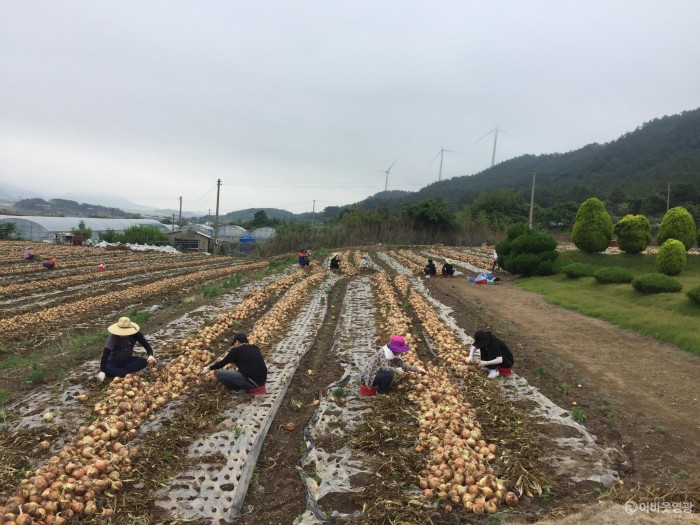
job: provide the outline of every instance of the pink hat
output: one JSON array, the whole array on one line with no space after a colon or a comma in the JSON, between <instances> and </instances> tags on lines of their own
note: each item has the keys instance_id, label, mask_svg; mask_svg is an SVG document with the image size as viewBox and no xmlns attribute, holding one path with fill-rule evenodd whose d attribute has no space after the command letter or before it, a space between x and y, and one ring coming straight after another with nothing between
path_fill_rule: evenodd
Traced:
<instances>
[{"instance_id":1,"label":"pink hat","mask_svg":"<svg viewBox=\"0 0 700 525\"><path fill-rule=\"evenodd\" d=\"M401 353L409 351L409 348L406 344L404 337L400 336L392 336L387 346L391 351L397 353Z\"/></svg>"}]
</instances>

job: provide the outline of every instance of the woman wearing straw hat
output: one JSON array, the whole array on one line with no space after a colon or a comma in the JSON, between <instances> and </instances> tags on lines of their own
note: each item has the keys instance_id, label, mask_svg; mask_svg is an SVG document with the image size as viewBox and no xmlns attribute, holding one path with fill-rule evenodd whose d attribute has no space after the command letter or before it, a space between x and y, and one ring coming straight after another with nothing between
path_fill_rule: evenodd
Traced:
<instances>
[{"instance_id":1,"label":"woman wearing straw hat","mask_svg":"<svg viewBox=\"0 0 700 525\"><path fill-rule=\"evenodd\" d=\"M124 377L128 374L144 369L148 364L155 364L156 360L151 346L140 331L139 325L133 322L127 317L121 317L117 322L108 327L109 336L105 344L100 366L100 371L97 377L98 381L103 381L106 376L115 377ZM148 355L148 359L133 355L134 347L137 342L145 349Z\"/></svg>"},{"instance_id":2,"label":"woman wearing straw hat","mask_svg":"<svg viewBox=\"0 0 700 525\"><path fill-rule=\"evenodd\" d=\"M424 374L427 373L424 369L407 364L400 358L400 354L406 352L410 349L406 344L404 337L400 336L392 336L389 343L378 350L369 360L364 367L361 373L361 379L363 384L367 387L378 387L378 394L384 394L389 390L395 374L395 368L400 368L406 371L417 372Z\"/></svg>"},{"instance_id":3,"label":"woman wearing straw hat","mask_svg":"<svg viewBox=\"0 0 700 525\"><path fill-rule=\"evenodd\" d=\"M454 272L455 272L451 259L447 258L446 258L441 270L442 276L443 278L452 277L454 276Z\"/></svg>"}]
</instances>

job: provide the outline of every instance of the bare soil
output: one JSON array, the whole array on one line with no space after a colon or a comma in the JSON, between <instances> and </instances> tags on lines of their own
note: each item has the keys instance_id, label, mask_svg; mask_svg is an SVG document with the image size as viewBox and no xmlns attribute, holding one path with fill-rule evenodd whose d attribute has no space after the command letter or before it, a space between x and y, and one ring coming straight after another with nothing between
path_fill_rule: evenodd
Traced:
<instances>
[{"instance_id":1,"label":"bare soil","mask_svg":"<svg viewBox=\"0 0 700 525\"><path fill-rule=\"evenodd\" d=\"M515 371L564 408L574 403L587 414L586 424L598 438L599 442L617 444L629 459L620 473L627 482L647 484L657 482L675 486L697 478L700 473L700 410L697 385L700 374L700 359L675 347L616 327L606 322L549 304L540 295L522 290L507 278L500 285L477 285L461 279L428 281L435 298L452 307L460 325L468 329L489 329L508 344L515 355Z\"/></svg>"},{"instance_id":2,"label":"bare soil","mask_svg":"<svg viewBox=\"0 0 700 525\"><path fill-rule=\"evenodd\" d=\"M537 294L521 291L508 276L497 286L474 285L463 278L426 280L434 298L452 308L456 323L469 334L478 329L490 329L510 346L516 359L515 371L563 408L576 404L587 416L585 423L600 442L623 451L617 467L626 489L654 484L681 491L691 486L697 490L700 473L700 409L698 405L697 378L700 372L700 359L674 347L549 304ZM310 351L302 360L263 446L238 524L265 525L289 524L307 509L300 460L304 450L304 428L311 418L320 392L341 375L341 366L329 356L347 280L341 279L328 294L328 313ZM549 501L539 499L522 505L514 515L505 516L511 524L519 519L528 522L547 517L560 525L578 523L642 523L637 518L610 504L598 505L601 490L592 483L567 484L559 480ZM200 285L149 298L149 303L163 305L142 325L145 333L209 301L201 296ZM26 394L28 369L0 372L0 384L12 398ZM355 493L346 497L330 496L322 504L343 513L362 509L363 499ZM32 333L38 345L26 350L38 352L62 347L62 335L46 342L46 333ZM114 312L95 312L84 332L89 333L113 320ZM433 523L462 523L464 516L440 514ZM64 357L60 352L50 361L47 379L56 379L54 369ZM469 515L466 523L494 523L490 517ZM379 478L357 479L358 486L372 487ZM554 426L543 431L565 437L566 429ZM571 514L579 510L585 511L579 518ZM76 335L65 329L65 339ZM17 339L16 346L27 344Z\"/></svg>"},{"instance_id":3,"label":"bare soil","mask_svg":"<svg viewBox=\"0 0 700 525\"><path fill-rule=\"evenodd\" d=\"M520 290L507 276L499 286L474 285L465 279L432 279L426 282L435 298L453 309L453 317L469 334L480 328L490 329L509 344L515 355L516 371L563 408L575 403L587 414L586 425L602 444L615 446L624 452L617 469L625 484L616 500L623 501L641 486L662 484L672 490L683 490L688 483L697 483L700 447L697 438L700 419L695 397L700 361L676 348L547 303L538 295ZM338 374L337 364L324 356L331 346L335 320L330 313L312 349L306 356L290 387L285 403L267 437L258 462L258 477L247 493L243 514L236 523L265 525L289 524L305 510L305 494L300 478L299 460L303 446L303 428L311 414L316 393L314 385L324 385ZM621 505L598 503L602 488L591 482L565 483L561 480L553 485L551 499L538 499L510 517L509 521L530 522L549 517L548 523L637 523L647 515L627 513ZM361 497L354 503L351 498L323 502L342 512L359 511L362 502ZM329 304L341 304L343 291L337 287L329 297ZM436 515L434 523L458 523L458 516ZM677 516L656 516L652 523L674 523ZM291 399L302 400L304 409L297 411L290 409ZM490 523L486 517L470 516L471 523ZM545 431L556 436L562 429L553 425ZM302 372L314 368L313 382ZM282 424L293 422L296 430L289 432ZM368 487L380 480L367 479L362 482ZM571 386L565 394L563 383Z\"/></svg>"}]
</instances>

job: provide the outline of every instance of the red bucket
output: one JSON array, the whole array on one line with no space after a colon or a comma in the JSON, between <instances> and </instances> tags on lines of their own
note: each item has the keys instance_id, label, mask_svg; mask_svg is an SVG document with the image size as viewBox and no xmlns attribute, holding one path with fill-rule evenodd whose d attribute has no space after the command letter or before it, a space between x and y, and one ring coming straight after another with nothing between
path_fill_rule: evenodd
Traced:
<instances>
[{"instance_id":1,"label":"red bucket","mask_svg":"<svg viewBox=\"0 0 700 525\"><path fill-rule=\"evenodd\" d=\"M257 387L248 389L245 391L249 394L258 395L266 394L267 393L265 385Z\"/></svg>"},{"instance_id":2,"label":"red bucket","mask_svg":"<svg viewBox=\"0 0 700 525\"><path fill-rule=\"evenodd\" d=\"M373 396L377 394L378 388L377 386L370 387L364 386L366 385L361 384L359 388L359 392L361 396Z\"/></svg>"},{"instance_id":3,"label":"red bucket","mask_svg":"<svg viewBox=\"0 0 700 525\"><path fill-rule=\"evenodd\" d=\"M497 367L497 369L500 375L502 376L511 375L512 369L510 368L505 368Z\"/></svg>"}]
</instances>

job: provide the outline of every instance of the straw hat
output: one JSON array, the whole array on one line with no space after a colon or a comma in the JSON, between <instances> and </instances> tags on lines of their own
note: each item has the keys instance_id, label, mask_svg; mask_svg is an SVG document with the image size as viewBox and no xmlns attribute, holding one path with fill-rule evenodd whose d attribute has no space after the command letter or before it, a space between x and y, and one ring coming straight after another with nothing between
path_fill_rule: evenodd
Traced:
<instances>
[{"instance_id":1,"label":"straw hat","mask_svg":"<svg viewBox=\"0 0 700 525\"><path fill-rule=\"evenodd\" d=\"M107 329L109 333L119 336L125 336L132 335L139 332L140 328L138 324L131 322L128 317L121 317L117 323L110 325Z\"/></svg>"},{"instance_id":2,"label":"straw hat","mask_svg":"<svg viewBox=\"0 0 700 525\"><path fill-rule=\"evenodd\" d=\"M448 258L446 258L445 261L446 264L452 264L452 260Z\"/></svg>"}]
</instances>

